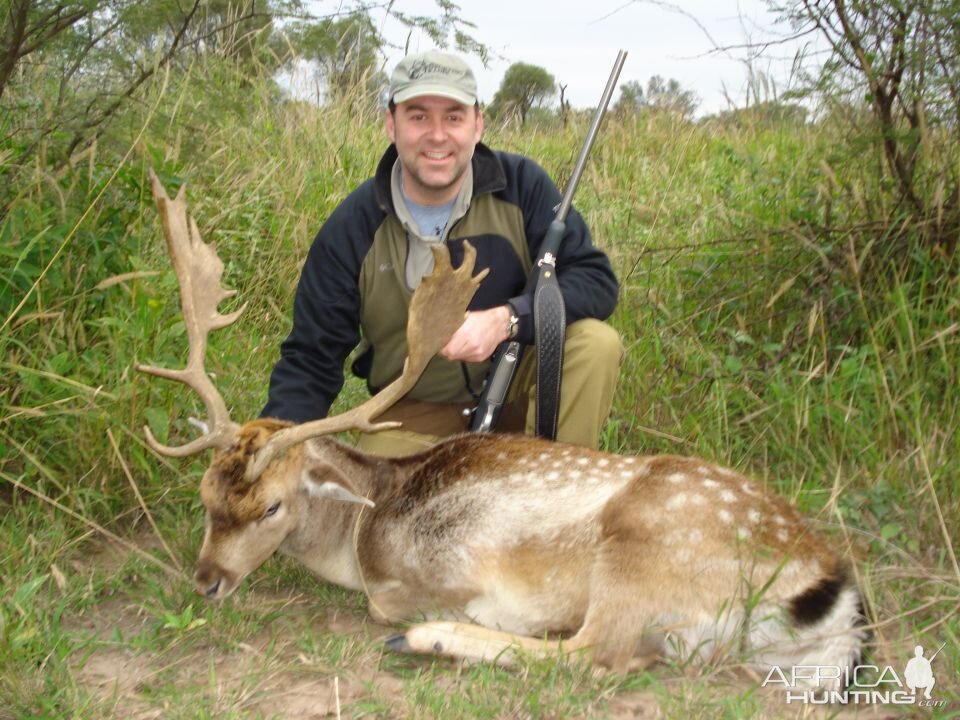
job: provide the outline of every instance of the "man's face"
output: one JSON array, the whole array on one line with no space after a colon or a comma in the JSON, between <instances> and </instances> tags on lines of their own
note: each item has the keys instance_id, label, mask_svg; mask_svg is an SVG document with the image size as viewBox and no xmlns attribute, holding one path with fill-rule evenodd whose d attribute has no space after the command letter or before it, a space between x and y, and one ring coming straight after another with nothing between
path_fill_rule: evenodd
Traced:
<instances>
[{"instance_id":1,"label":"man's face","mask_svg":"<svg viewBox=\"0 0 960 720\"><path fill-rule=\"evenodd\" d=\"M477 143L481 137L483 129L483 117L479 110L450 99L432 96L416 97L397 105L394 114L388 111L386 117L386 131L390 140L396 145L403 170L404 192L412 201L425 205L437 205L450 201L459 191Z\"/></svg>"}]
</instances>

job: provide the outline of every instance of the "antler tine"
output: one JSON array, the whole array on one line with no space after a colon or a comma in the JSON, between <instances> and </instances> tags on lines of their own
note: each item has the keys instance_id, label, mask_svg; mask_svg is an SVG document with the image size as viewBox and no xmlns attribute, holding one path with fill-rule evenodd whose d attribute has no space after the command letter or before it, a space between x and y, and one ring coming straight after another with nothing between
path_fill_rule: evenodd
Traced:
<instances>
[{"instance_id":1,"label":"antler tine","mask_svg":"<svg viewBox=\"0 0 960 720\"><path fill-rule=\"evenodd\" d=\"M224 289L220 283L224 267L213 246L203 242L195 221L187 215L184 185L180 189L175 199L171 200L157 177L151 169L149 175L153 196L159 210L169 253L180 287L181 305L189 343L189 355L186 367L180 371L137 364L137 369L152 375L184 383L195 391L204 402L211 427L210 433L182 446L174 447L160 444L146 427L145 432L148 444L159 454L175 457L184 457L212 447L225 447L232 441L238 427L230 420L226 405L204 368L204 362L208 336L211 331L225 327L236 321L247 305L228 315L219 314L216 307L222 300L234 296L235 292Z\"/></svg>"},{"instance_id":2,"label":"antler tine","mask_svg":"<svg viewBox=\"0 0 960 720\"><path fill-rule=\"evenodd\" d=\"M372 423L374 419L412 389L433 357L446 343L463 321L467 306L480 283L489 271L486 269L474 276L476 251L469 242L464 242L464 258L459 268L453 269L448 250L443 246L433 246L434 266L432 273L424 277L412 297L408 313L407 335L408 355L401 376L364 403L343 414L306 423L279 431L272 436L249 465L247 473L249 479L258 477L280 453L313 437L354 429L364 432L374 432L399 427L399 422Z\"/></svg>"}]
</instances>

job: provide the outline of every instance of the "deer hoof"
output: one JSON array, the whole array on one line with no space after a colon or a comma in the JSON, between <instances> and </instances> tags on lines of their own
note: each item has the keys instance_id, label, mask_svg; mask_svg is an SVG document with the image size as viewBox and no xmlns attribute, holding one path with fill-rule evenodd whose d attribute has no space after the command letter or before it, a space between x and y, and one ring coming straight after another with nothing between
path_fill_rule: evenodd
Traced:
<instances>
[{"instance_id":1,"label":"deer hoof","mask_svg":"<svg viewBox=\"0 0 960 720\"><path fill-rule=\"evenodd\" d=\"M404 653L410 653L414 652L413 648L410 646L404 633L398 633L385 639L385 646L392 651Z\"/></svg>"}]
</instances>

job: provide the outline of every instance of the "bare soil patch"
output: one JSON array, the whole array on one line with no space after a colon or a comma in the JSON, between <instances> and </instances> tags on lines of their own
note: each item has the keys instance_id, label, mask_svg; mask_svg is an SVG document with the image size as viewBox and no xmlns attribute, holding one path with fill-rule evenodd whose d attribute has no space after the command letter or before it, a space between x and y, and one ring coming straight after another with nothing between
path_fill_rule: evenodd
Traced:
<instances>
[{"instance_id":1,"label":"bare soil patch","mask_svg":"<svg viewBox=\"0 0 960 720\"><path fill-rule=\"evenodd\" d=\"M360 608L319 607L319 601L308 595L264 589L261 585L232 600L238 609L258 618L276 614L281 619L252 631L241 620L236 631L200 628L195 636L189 630L171 640L169 635L157 640L159 619L131 598L113 597L64 622L75 629L88 632L93 639L88 651L70 660L75 681L98 701L99 717L133 719L191 717L190 704L197 704L207 714L247 717L321 719L360 715L396 718L421 716L409 689L410 676L430 666L431 660L385 658L382 640L395 630L372 623ZM625 690L606 693L604 718L645 720L676 717L677 708L699 708L691 717L722 717L703 713L710 706L722 712L724 698L755 693L761 708L758 718L864 718L875 720L908 716L894 708L872 707L854 709L786 706L782 693L759 687L760 679L744 671L719 669L690 671L690 676L669 677L670 669L655 669L663 683L657 692ZM455 696L468 681L452 662L447 673L441 670L434 682L440 692ZM109 548L91 554L83 567L105 561L118 570L126 562L123 549ZM146 547L156 547L145 532ZM399 665L407 669L406 675L394 671Z\"/></svg>"}]
</instances>

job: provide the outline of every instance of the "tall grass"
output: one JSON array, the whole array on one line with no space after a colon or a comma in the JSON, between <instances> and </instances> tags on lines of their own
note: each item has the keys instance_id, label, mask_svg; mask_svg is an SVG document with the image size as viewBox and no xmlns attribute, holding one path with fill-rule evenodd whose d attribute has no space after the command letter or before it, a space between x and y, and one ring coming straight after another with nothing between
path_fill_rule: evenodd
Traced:
<instances>
[{"instance_id":1,"label":"tall grass","mask_svg":"<svg viewBox=\"0 0 960 720\"><path fill-rule=\"evenodd\" d=\"M269 672L297 674L298 652L327 678L380 666L399 685L391 692L353 690L351 714L490 717L491 712L528 716L601 715L629 696L648 695L669 712L708 717L760 712L749 688L719 705L709 677L677 690L676 667L626 680L597 680L576 667L531 665L522 676L490 670L456 671L382 658L358 619L355 637L317 627L334 616L362 617L360 597L323 586L282 562L270 565L226 609L202 606L179 567L190 568L201 531L196 483L206 458L175 462L154 457L142 443L144 422L164 441L192 437L186 418L202 411L190 392L134 373L136 361L178 367L186 356L186 338L145 175L152 166L170 189L185 183L192 214L226 263L225 283L250 304L238 324L213 336L207 364L237 420L255 415L265 399L267 377L288 324L300 264L321 221L373 168L386 142L378 118L349 105L320 108L280 99L271 85L212 61L160 84L73 167L46 167L41 160L10 199L0 222L0 314L3 373L0 382L0 717L97 717L156 711L184 717L244 717L272 685L264 674L227 684L237 696L219 694L218 659L263 638ZM737 466L799 503L851 546L877 632L877 664L903 665L917 643L960 649L960 578L955 549L960 512L959 309L956 259L915 254L909 267L870 263L879 233L910 230L870 225L870 206L881 201L870 153L844 145L835 127L760 121L687 123L661 115L609 121L575 200L622 279L621 302L613 320L629 349L604 444L613 451L695 453ZM488 143L537 157L562 185L586 128L576 121L567 128L495 129ZM84 661L110 652L151 660L130 699L95 686ZM274 599L299 632L326 639L292 649L264 626ZM104 530L157 558L105 550ZM936 689L956 701L957 679L944 672ZM177 665L200 663L200 678L177 673ZM348 406L363 390L353 382L339 403ZM158 527L170 550L158 542L148 519Z\"/></svg>"}]
</instances>

